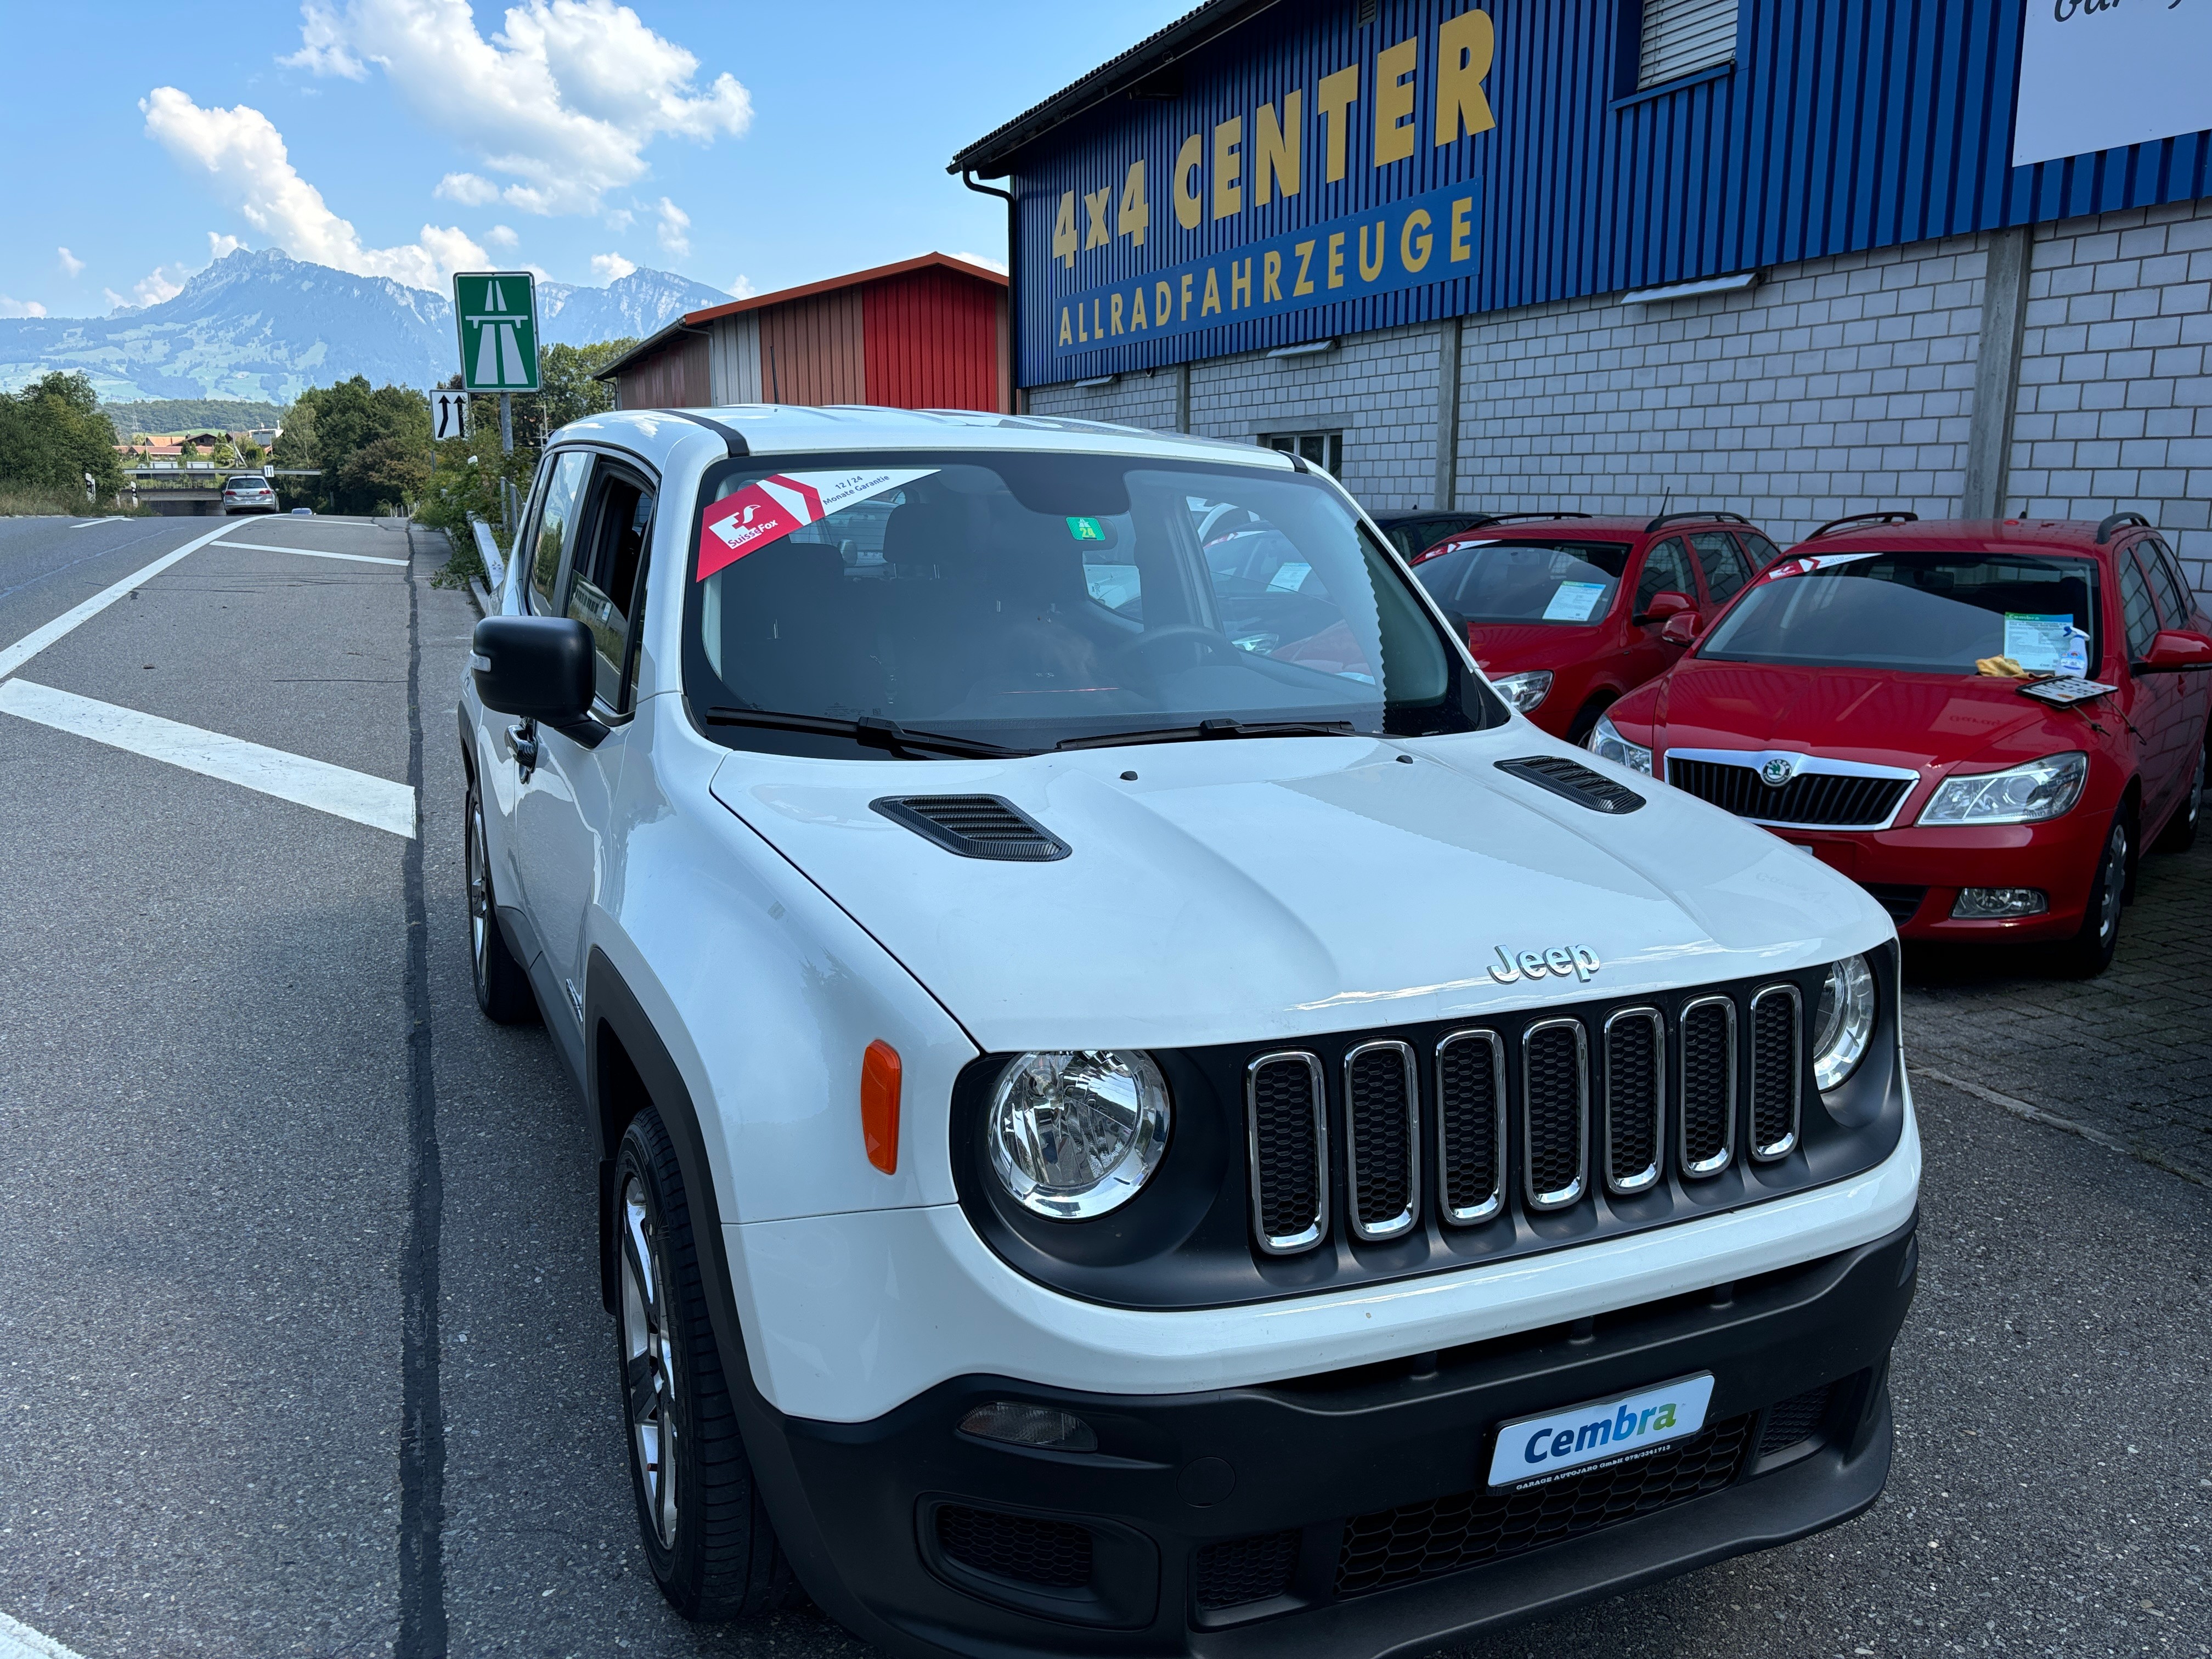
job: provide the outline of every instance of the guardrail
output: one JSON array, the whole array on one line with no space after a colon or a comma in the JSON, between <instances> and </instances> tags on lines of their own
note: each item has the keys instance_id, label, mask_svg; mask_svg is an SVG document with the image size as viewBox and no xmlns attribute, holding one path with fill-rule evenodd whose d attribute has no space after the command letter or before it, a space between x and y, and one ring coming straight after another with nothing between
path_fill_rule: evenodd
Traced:
<instances>
[{"instance_id":1,"label":"guardrail","mask_svg":"<svg viewBox=\"0 0 2212 1659\"><path fill-rule=\"evenodd\" d=\"M499 550L489 523L471 514L470 522L477 549L487 571L489 588L495 592L503 585L505 561Z\"/></svg>"}]
</instances>

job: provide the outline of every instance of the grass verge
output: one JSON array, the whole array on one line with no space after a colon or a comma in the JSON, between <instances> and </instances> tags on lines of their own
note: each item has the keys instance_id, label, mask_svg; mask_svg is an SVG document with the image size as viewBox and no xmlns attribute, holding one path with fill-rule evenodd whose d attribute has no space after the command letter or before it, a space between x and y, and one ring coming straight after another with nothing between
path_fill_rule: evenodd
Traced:
<instances>
[{"instance_id":1,"label":"grass verge","mask_svg":"<svg viewBox=\"0 0 2212 1659\"><path fill-rule=\"evenodd\" d=\"M81 491L50 490L0 486L0 516L64 516L80 519L113 516L136 517L150 516L150 510L143 507L88 507Z\"/></svg>"}]
</instances>

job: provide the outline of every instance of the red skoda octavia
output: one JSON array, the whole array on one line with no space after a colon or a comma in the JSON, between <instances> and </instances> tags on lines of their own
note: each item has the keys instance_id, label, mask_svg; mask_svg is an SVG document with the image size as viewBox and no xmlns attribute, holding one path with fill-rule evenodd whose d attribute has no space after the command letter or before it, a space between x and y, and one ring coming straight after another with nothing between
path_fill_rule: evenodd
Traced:
<instances>
[{"instance_id":1,"label":"red skoda octavia","mask_svg":"<svg viewBox=\"0 0 2212 1659\"><path fill-rule=\"evenodd\" d=\"M2212 670L2212 629L2167 547L2141 514L2118 514L2102 522L1915 522L1911 514L1880 514L1826 526L1751 585L1668 673L1616 703L1589 736L1589 748L1766 826L1860 882L1889 908L1906 939L2057 941L2074 972L2094 975L2111 961L2140 848L2184 848L2193 841L2204 787Z\"/></svg>"},{"instance_id":2,"label":"red skoda octavia","mask_svg":"<svg viewBox=\"0 0 2212 1659\"><path fill-rule=\"evenodd\" d=\"M1701 616L1713 615L1780 551L1737 514L1700 511L1668 514L1647 520L1566 514L1486 515L1411 558L1412 572L1468 638L1471 651L1500 694L1545 730L1582 743L1607 705L1669 666L1693 636Z\"/></svg>"}]
</instances>

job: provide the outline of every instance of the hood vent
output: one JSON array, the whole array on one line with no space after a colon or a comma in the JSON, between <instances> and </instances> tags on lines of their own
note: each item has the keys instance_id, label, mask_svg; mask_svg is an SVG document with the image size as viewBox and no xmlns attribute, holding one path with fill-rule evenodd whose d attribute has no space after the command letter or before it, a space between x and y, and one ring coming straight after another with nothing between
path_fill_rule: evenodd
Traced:
<instances>
[{"instance_id":1,"label":"hood vent","mask_svg":"<svg viewBox=\"0 0 2212 1659\"><path fill-rule=\"evenodd\" d=\"M1644 797L1569 757L1553 756L1538 756L1496 762L1497 768L1599 812L1618 816L1634 811L1646 804Z\"/></svg>"},{"instance_id":2,"label":"hood vent","mask_svg":"<svg viewBox=\"0 0 2212 1659\"><path fill-rule=\"evenodd\" d=\"M1021 862L1054 861L1068 856L1072 848L1001 797L988 795L937 795L879 799L871 804L873 810L952 853L963 857Z\"/></svg>"}]
</instances>

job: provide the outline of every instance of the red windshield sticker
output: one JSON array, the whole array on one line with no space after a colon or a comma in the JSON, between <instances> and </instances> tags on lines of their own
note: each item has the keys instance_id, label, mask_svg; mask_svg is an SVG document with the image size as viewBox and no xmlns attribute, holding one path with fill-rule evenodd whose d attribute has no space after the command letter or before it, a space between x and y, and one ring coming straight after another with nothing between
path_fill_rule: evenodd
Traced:
<instances>
[{"instance_id":1,"label":"red windshield sticker","mask_svg":"<svg viewBox=\"0 0 2212 1659\"><path fill-rule=\"evenodd\" d=\"M937 468L901 470L877 469L771 475L714 503L707 510L697 547L696 580L703 581L753 552L857 502L932 474Z\"/></svg>"},{"instance_id":2,"label":"red windshield sticker","mask_svg":"<svg viewBox=\"0 0 2212 1659\"><path fill-rule=\"evenodd\" d=\"M1875 551L1843 555L1807 556L1784 560L1762 573L1762 580L1771 580L1804 574L1877 556Z\"/></svg>"}]
</instances>

